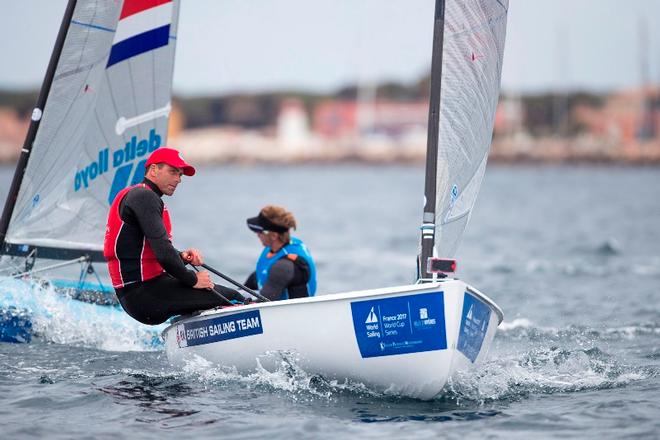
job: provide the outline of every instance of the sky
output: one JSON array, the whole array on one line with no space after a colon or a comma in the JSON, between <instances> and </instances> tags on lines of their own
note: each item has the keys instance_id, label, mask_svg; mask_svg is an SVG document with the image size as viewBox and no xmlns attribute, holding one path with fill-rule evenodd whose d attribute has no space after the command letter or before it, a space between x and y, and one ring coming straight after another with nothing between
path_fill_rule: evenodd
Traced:
<instances>
[{"instance_id":1,"label":"sky","mask_svg":"<svg viewBox=\"0 0 660 440\"><path fill-rule=\"evenodd\" d=\"M186 95L266 91L282 89L330 92L351 83L368 84L385 80L413 82L429 70L434 0L182 0L177 38L177 53L173 92ZM599 92L638 86L644 77L656 84L660 84L660 0L510 0L502 84L503 91L510 93L537 93L552 91L585 90ZM3 24L0 28L0 89L36 89L42 81L67 0L3 0Z\"/></svg>"}]
</instances>

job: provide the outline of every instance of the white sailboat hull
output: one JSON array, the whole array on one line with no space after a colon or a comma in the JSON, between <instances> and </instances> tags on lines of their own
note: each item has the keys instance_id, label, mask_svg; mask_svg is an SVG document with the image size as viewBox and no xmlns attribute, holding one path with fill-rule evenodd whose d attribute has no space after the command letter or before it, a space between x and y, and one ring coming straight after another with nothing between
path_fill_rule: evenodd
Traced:
<instances>
[{"instance_id":1,"label":"white sailboat hull","mask_svg":"<svg viewBox=\"0 0 660 440\"><path fill-rule=\"evenodd\" d=\"M428 400L440 393L453 373L479 363L486 355L502 317L500 308L487 297L460 280L449 279L435 283L344 293L278 302L252 304L205 312L197 316L184 318L165 329L163 333L168 359L176 366L181 367L199 356L217 366L236 368L239 373L255 372L259 361L266 370L272 368L273 356L263 356L277 351L295 354L298 364L307 372L330 379L358 381L376 390Z\"/></svg>"}]
</instances>

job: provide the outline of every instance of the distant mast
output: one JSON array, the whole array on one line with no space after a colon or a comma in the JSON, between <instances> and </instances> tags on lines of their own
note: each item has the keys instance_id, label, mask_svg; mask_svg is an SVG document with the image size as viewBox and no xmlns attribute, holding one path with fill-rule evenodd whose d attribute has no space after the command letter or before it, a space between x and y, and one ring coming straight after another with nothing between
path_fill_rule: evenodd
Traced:
<instances>
[{"instance_id":1,"label":"distant mast","mask_svg":"<svg viewBox=\"0 0 660 440\"><path fill-rule=\"evenodd\" d=\"M27 166L32 148L41 120L57 67L76 6L77 0L69 0L65 11L59 31L47 69L37 102L32 114L31 121L16 168L0 221L0 255L5 254L5 238L10 221Z\"/></svg>"},{"instance_id":2,"label":"distant mast","mask_svg":"<svg viewBox=\"0 0 660 440\"><path fill-rule=\"evenodd\" d=\"M655 101L650 79L649 46L649 37L646 18L640 15L638 28L639 48L640 74L640 90L642 97L642 112L637 132L637 138L642 141L652 139L655 135Z\"/></svg>"},{"instance_id":3,"label":"distant mast","mask_svg":"<svg viewBox=\"0 0 660 440\"><path fill-rule=\"evenodd\" d=\"M435 232L437 177L437 155L439 137L441 85L443 56L443 49L445 14L445 0L436 0L435 6L430 87L430 98L428 124L424 202L423 217L421 229L421 251L418 257L418 279L428 279L432 276L427 271L427 261L433 254L435 243Z\"/></svg>"}]
</instances>

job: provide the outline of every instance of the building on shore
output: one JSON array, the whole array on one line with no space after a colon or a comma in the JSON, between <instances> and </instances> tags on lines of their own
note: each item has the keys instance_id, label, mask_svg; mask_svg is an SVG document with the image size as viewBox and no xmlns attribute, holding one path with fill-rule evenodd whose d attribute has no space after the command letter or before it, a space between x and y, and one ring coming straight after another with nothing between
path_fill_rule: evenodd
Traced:
<instances>
[{"instance_id":1,"label":"building on shore","mask_svg":"<svg viewBox=\"0 0 660 440\"><path fill-rule=\"evenodd\" d=\"M18 158L29 126L29 119L24 117L20 117L18 112L14 109L5 107L5 108L0 107L0 163L5 162L13 162Z\"/></svg>"},{"instance_id":2,"label":"building on shore","mask_svg":"<svg viewBox=\"0 0 660 440\"><path fill-rule=\"evenodd\" d=\"M175 101L170 117L169 144L181 148L190 159L206 162L282 162L350 160L376 162L399 162L422 161L426 150L428 102L422 99L402 101L375 98L369 100L328 98L305 101L301 98L269 96L259 97L231 96L221 103L202 98L200 106L183 108ZM606 96L591 96L575 94L566 98L563 115L557 115L556 96L501 96L495 116L491 161L505 161L568 162L572 161L595 162L660 163L660 90L657 86L622 91ZM28 116L20 117L16 109L0 107L0 162L17 160L29 124ZM198 122L198 127L186 127L190 118ZM201 125L198 121L217 121Z\"/></svg>"}]
</instances>

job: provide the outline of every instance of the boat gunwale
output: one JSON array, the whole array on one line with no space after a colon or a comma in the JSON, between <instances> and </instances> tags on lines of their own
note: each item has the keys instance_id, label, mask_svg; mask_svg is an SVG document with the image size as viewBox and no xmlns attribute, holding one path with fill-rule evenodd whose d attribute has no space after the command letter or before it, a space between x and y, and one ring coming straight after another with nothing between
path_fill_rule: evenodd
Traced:
<instances>
[{"instance_id":1,"label":"boat gunwale","mask_svg":"<svg viewBox=\"0 0 660 440\"><path fill-rule=\"evenodd\" d=\"M291 299L282 301L259 302L246 305L239 304L235 306L211 309L203 311L199 314L182 316L176 318L163 330L161 334L163 338L170 329L183 322L194 322L213 315L222 316L244 311L249 310L273 307L282 307L297 304L313 303L372 297L387 294L409 293L410 292L431 290L437 287L441 287L443 283L454 281L459 281L464 283L468 292L477 297L488 305L498 316L498 327L503 320L503 313L501 309L494 301L474 287L463 281L456 278L448 278L430 283L423 283L347 292L342 292L311 297Z\"/></svg>"}]
</instances>

